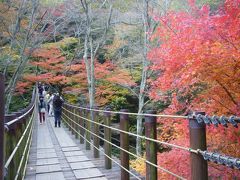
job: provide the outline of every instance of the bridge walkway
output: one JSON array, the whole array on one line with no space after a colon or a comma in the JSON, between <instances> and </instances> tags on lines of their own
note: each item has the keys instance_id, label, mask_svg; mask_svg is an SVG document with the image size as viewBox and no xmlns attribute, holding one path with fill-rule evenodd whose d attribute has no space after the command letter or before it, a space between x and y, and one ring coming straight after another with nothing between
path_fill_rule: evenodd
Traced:
<instances>
[{"instance_id":1,"label":"bridge walkway","mask_svg":"<svg viewBox=\"0 0 240 180\"><path fill-rule=\"evenodd\" d=\"M63 124L61 128L57 127L58 128L54 127L54 121L53 117L46 117L46 123L40 124L38 120L35 120L32 143L29 157L25 179L28 180L59 180L90 179L95 179L102 180L107 179L103 173L96 166L104 166L104 161L99 158L99 160L95 159L95 164L88 158L80 145L71 135L64 126ZM118 172L118 177L112 177L109 179L118 179L120 170Z\"/></svg>"}]
</instances>

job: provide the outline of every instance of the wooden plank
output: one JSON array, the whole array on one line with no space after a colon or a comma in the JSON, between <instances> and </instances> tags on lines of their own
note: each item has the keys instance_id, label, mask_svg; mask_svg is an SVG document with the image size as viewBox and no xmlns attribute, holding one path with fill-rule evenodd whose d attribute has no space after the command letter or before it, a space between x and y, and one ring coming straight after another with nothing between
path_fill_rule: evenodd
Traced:
<instances>
[{"instance_id":1,"label":"wooden plank","mask_svg":"<svg viewBox=\"0 0 240 180\"><path fill-rule=\"evenodd\" d=\"M61 168L59 164L55 164L53 165L49 165L45 166L47 165L37 166L36 171L37 174L44 173L54 172L58 172L61 171Z\"/></svg>"},{"instance_id":2,"label":"wooden plank","mask_svg":"<svg viewBox=\"0 0 240 180\"><path fill-rule=\"evenodd\" d=\"M97 168L90 168L92 169L75 170L73 171L77 179L83 179L92 178L90 179L104 176Z\"/></svg>"},{"instance_id":3,"label":"wooden plank","mask_svg":"<svg viewBox=\"0 0 240 180\"><path fill-rule=\"evenodd\" d=\"M52 173L38 174L36 176L36 180L65 180L64 176L62 172L56 172Z\"/></svg>"},{"instance_id":4,"label":"wooden plank","mask_svg":"<svg viewBox=\"0 0 240 180\"><path fill-rule=\"evenodd\" d=\"M67 152L64 152L64 155L68 157L71 156L82 156L85 154L81 151L71 151Z\"/></svg>"},{"instance_id":5,"label":"wooden plank","mask_svg":"<svg viewBox=\"0 0 240 180\"><path fill-rule=\"evenodd\" d=\"M92 162L88 161L86 162L80 162L70 163L70 165L73 170L82 169L94 168L95 166Z\"/></svg>"},{"instance_id":6,"label":"wooden plank","mask_svg":"<svg viewBox=\"0 0 240 180\"><path fill-rule=\"evenodd\" d=\"M78 162L89 161L89 159L85 156L72 156L70 157L66 157L67 161L70 163L74 162Z\"/></svg>"}]
</instances>

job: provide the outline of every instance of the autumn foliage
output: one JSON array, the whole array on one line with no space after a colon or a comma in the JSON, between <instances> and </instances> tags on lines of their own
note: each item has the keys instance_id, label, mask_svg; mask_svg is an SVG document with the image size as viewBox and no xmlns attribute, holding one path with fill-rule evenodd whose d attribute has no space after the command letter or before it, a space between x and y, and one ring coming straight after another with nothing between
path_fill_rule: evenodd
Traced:
<instances>
[{"instance_id":1,"label":"autumn foliage","mask_svg":"<svg viewBox=\"0 0 240 180\"><path fill-rule=\"evenodd\" d=\"M151 94L152 98L165 101L167 92L173 93L171 97L172 103L164 113L186 113L190 110L197 110L204 111L210 115L216 114L219 115L239 115L240 109L240 51L240 2L237 0L227 0L224 5L214 12L211 12L209 6L204 6L200 9L196 7L194 3L191 4L191 12L168 12L164 17L153 17L160 23L151 39L159 45L152 49L148 56L153 63L152 69L158 72L158 77L152 81L152 90ZM226 128L222 127L216 128L211 125L208 129L208 149L236 157L240 157L239 145L240 141L239 128ZM159 165L162 165L172 170L176 173L190 178L188 153L173 149L171 151L159 154ZM184 120L180 121L162 123L163 129L161 138L167 135L166 129L171 129L176 136L170 142L189 147L188 141L189 137L188 133L183 133L188 130L188 126ZM240 177L240 173L222 166L218 166L211 164L209 173L213 177L220 177L227 178ZM163 177L167 177L161 173Z\"/></svg>"},{"instance_id":2,"label":"autumn foliage","mask_svg":"<svg viewBox=\"0 0 240 180\"><path fill-rule=\"evenodd\" d=\"M76 59L68 60L64 55L59 48L59 43L51 43L42 47L43 48L36 49L32 55L31 65L38 68L39 73L31 74L26 74L23 79L27 82L43 82L54 86L58 86L62 87L62 90L68 94L73 94L88 97L88 87L86 69L85 65L84 60L80 59ZM130 86L135 84L131 78L128 72L119 68L110 61L105 61L104 63L100 63L96 59L94 64L95 68L96 88L95 96L97 104L101 106L111 102L113 99L126 93L126 91L119 91L119 89L115 87L117 84L128 85ZM65 42L63 41L60 46L66 46L67 41Z\"/></svg>"}]
</instances>

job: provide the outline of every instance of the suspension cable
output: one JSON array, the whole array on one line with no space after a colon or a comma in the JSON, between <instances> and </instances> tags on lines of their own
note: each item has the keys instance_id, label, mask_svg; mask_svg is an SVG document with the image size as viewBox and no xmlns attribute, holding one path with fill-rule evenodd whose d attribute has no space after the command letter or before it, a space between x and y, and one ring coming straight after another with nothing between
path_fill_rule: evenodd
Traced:
<instances>
[{"instance_id":1,"label":"suspension cable","mask_svg":"<svg viewBox=\"0 0 240 180\"><path fill-rule=\"evenodd\" d=\"M188 118L188 116L172 115L155 114L139 113L122 112L116 111L112 111L104 110L94 109L81 107L74 105L66 103L65 104L71 107L74 107L78 109L88 110L89 111L100 112L104 113L119 114L131 115L140 116L146 116L155 117L170 118L184 118L184 119Z\"/></svg>"},{"instance_id":2,"label":"suspension cable","mask_svg":"<svg viewBox=\"0 0 240 180\"><path fill-rule=\"evenodd\" d=\"M21 137L18 142L11 154L8 159L6 163L5 164L5 168L7 169L12 160L16 153L19 147L22 142L24 137L25 137L27 131L30 126L30 125L33 120L33 114L35 113L32 113L31 117L27 126Z\"/></svg>"},{"instance_id":3,"label":"suspension cable","mask_svg":"<svg viewBox=\"0 0 240 180\"><path fill-rule=\"evenodd\" d=\"M118 142L119 144L120 142L118 139L111 136L111 139ZM136 147L129 145L130 148L131 146L131 148L136 150ZM100 132L98 133L103 136L104 136L104 133Z\"/></svg>"},{"instance_id":4,"label":"suspension cable","mask_svg":"<svg viewBox=\"0 0 240 180\"><path fill-rule=\"evenodd\" d=\"M17 121L23 118L29 114L31 112L35 105L32 105L32 106L27 112L20 116L4 124L7 125L8 127L13 124Z\"/></svg>"},{"instance_id":5,"label":"suspension cable","mask_svg":"<svg viewBox=\"0 0 240 180\"><path fill-rule=\"evenodd\" d=\"M82 126L78 124L70 118L64 113L63 113L65 117L66 117L75 124L79 127L80 127L87 131L96 137L97 137L104 141L105 142L106 142L119 149L135 157L140 159L149 164L157 168L162 170L163 171L172 175L180 179L184 180L186 179L182 177L162 167L152 163L152 162L149 161L144 158L143 158L132 153L120 147L109 141L94 133ZM74 128L73 130L75 130Z\"/></svg>"},{"instance_id":6,"label":"suspension cable","mask_svg":"<svg viewBox=\"0 0 240 180\"><path fill-rule=\"evenodd\" d=\"M145 140L151 141L156 143L166 145L170 147L176 148L190 152L197 154L198 154L198 150L194 150L194 149L181 146L173 144L167 142L161 141L155 139L149 138L145 136L138 135L130 132L124 131L123 130L108 126L105 125L91 120L81 116L73 113L65 108L63 109L70 113L78 117L88 121L107 128L109 129L113 129L112 130L124 133L132 136L141 138Z\"/></svg>"},{"instance_id":7,"label":"suspension cable","mask_svg":"<svg viewBox=\"0 0 240 180\"><path fill-rule=\"evenodd\" d=\"M26 158L28 160L30 152L30 148L32 144L32 134L31 136L31 140L30 141L28 150ZM24 166L23 175L25 176L26 171L27 167L27 163L29 162L26 161ZM23 180L23 179L22 178L22 180Z\"/></svg>"},{"instance_id":8,"label":"suspension cable","mask_svg":"<svg viewBox=\"0 0 240 180\"><path fill-rule=\"evenodd\" d=\"M124 167L119 163L111 157L106 154L106 153L96 146L90 141L88 140L82 135L77 131L65 120L64 120L66 124L68 124L69 127L80 136L83 138L96 149L104 154L104 156L108 157L109 159L115 163L120 167L136 178L139 180L141 180L141 178L140 178L130 171ZM68 116L67 116L63 113L64 116L68 118Z\"/></svg>"}]
</instances>

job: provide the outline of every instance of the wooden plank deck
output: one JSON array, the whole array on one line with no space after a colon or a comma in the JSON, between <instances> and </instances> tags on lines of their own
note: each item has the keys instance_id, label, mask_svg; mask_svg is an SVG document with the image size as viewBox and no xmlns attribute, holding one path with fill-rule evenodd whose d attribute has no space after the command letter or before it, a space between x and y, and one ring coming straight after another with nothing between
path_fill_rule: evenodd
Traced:
<instances>
[{"instance_id":1,"label":"wooden plank deck","mask_svg":"<svg viewBox=\"0 0 240 180\"><path fill-rule=\"evenodd\" d=\"M47 117L46 122L40 125L38 120L36 120L34 128L33 137L25 179L28 180L71 180L82 179L103 180L110 179L115 180L120 179L120 168L117 164L113 163L112 169L108 170L104 169L104 155L100 152L100 158L93 158L93 150L85 150L85 144L80 144L78 139L76 139L66 127L65 128L62 122L62 128L54 128L54 122L53 117ZM137 179L135 178L131 176L131 179Z\"/></svg>"}]
</instances>

